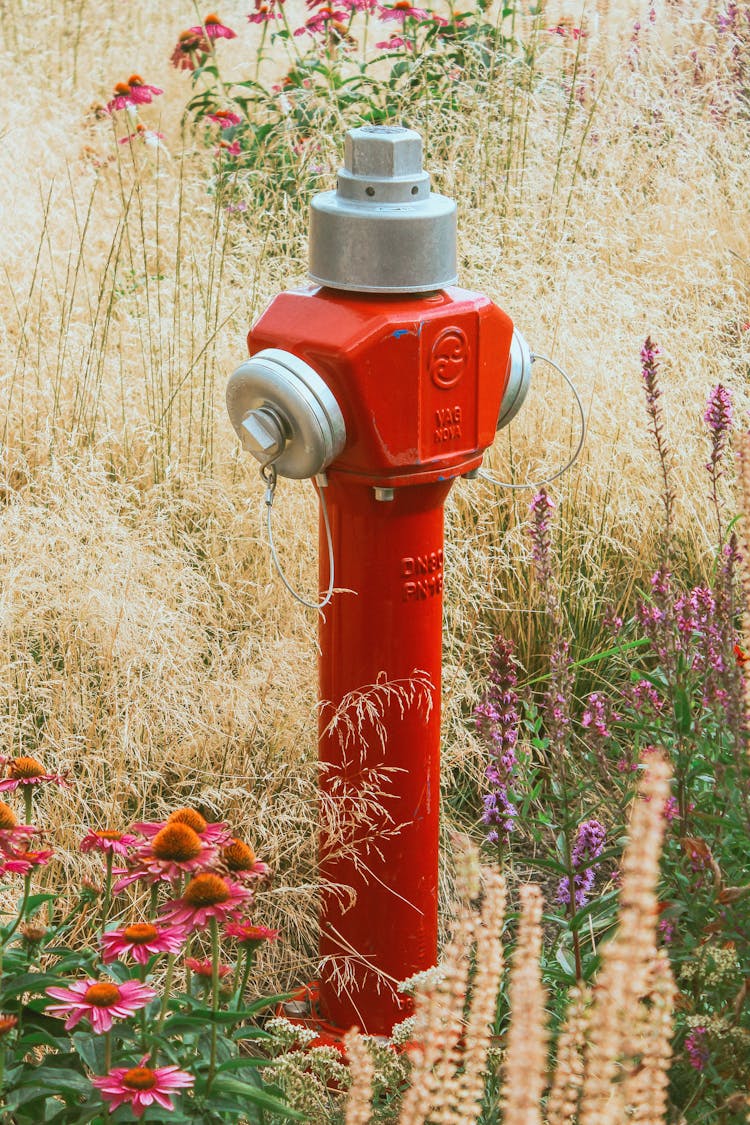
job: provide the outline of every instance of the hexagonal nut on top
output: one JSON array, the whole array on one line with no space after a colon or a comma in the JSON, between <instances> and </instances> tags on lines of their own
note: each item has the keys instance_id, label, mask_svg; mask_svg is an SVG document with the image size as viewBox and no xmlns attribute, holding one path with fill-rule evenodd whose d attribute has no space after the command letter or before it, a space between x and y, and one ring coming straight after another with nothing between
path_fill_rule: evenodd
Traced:
<instances>
[{"instance_id":1,"label":"hexagonal nut on top","mask_svg":"<svg viewBox=\"0 0 750 1125\"><path fill-rule=\"evenodd\" d=\"M419 176L422 172L422 138L417 132L401 126L363 126L349 131L345 136L344 166L347 171L356 176L385 179Z\"/></svg>"}]
</instances>

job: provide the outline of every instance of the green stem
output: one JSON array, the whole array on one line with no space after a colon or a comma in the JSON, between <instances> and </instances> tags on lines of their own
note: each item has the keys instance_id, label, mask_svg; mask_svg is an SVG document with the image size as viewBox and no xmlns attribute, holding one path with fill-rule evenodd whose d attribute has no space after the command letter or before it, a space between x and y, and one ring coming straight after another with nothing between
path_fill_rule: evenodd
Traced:
<instances>
[{"instance_id":1,"label":"green stem","mask_svg":"<svg viewBox=\"0 0 750 1125\"><path fill-rule=\"evenodd\" d=\"M26 825L31 824L32 818L32 803L33 799L32 786L29 784L23 786L24 803L25 811L25 821Z\"/></svg>"},{"instance_id":2,"label":"green stem","mask_svg":"<svg viewBox=\"0 0 750 1125\"><path fill-rule=\"evenodd\" d=\"M177 954L169 954L165 979L164 990L157 1026L157 1034L160 1033L166 1017L168 1002L170 996L176 959Z\"/></svg>"},{"instance_id":3,"label":"green stem","mask_svg":"<svg viewBox=\"0 0 750 1125\"><path fill-rule=\"evenodd\" d=\"M112 1059L111 1032L104 1032L105 1065L105 1073L108 1075L111 1069Z\"/></svg>"},{"instance_id":4,"label":"green stem","mask_svg":"<svg viewBox=\"0 0 750 1125\"><path fill-rule=\"evenodd\" d=\"M243 1004L243 998L250 974L253 966L255 955L255 950L248 947L247 949L244 967L237 997L237 1004L238 1010L242 1008Z\"/></svg>"},{"instance_id":5,"label":"green stem","mask_svg":"<svg viewBox=\"0 0 750 1125\"><path fill-rule=\"evenodd\" d=\"M212 1012L215 1017L218 1011L219 997L219 972L220 950L218 924L216 918L212 917L210 921L212 956ZM211 1038L210 1061L206 1089L206 1095L209 1091L215 1074L216 1065L217 1037L218 1026L214 1017L211 1029Z\"/></svg>"},{"instance_id":6,"label":"green stem","mask_svg":"<svg viewBox=\"0 0 750 1125\"><path fill-rule=\"evenodd\" d=\"M15 920L11 928L4 937L2 942L3 948L7 945L11 938L15 933L24 917L27 903L29 897L31 881L31 874L26 874L24 881L24 894L21 905Z\"/></svg>"},{"instance_id":7,"label":"green stem","mask_svg":"<svg viewBox=\"0 0 750 1125\"><path fill-rule=\"evenodd\" d=\"M268 24L266 21L262 26L261 38L259 44L256 58L255 81L258 81L263 58L263 51L267 35Z\"/></svg>"},{"instance_id":8,"label":"green stem","mask_svg":"<svg viewBox=\"0 0 750 1125\"><path fill-rule=\"evenodd\" d=\"M106 854L106 871L103 901L101 926L103 931L107 921L111 903L112 875L113 862L114 856L112 851L108 850Z\"/></svg>"}]
</instances>

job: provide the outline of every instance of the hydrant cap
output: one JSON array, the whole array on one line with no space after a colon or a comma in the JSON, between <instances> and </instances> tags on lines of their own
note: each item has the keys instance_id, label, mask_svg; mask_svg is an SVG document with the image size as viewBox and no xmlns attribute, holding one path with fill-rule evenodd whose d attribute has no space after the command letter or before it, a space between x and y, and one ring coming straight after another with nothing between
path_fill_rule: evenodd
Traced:
<instances>
[{"instance_id":1,"label":"hydrant cap","mask_svg":"<svg viewBox=\"0 0 750 1125\"><path fill-rule=\"evenodd\" d=\"M456 282L456 202L430 191L430 177L422 168L422 139L416 131L397 126L366 126L348 131L345 140L344 166L339 172L336 190L315 195L311 204L310 233L310 279L338 290L379 293L426 293Z\"/></svg>"}]
</instances>

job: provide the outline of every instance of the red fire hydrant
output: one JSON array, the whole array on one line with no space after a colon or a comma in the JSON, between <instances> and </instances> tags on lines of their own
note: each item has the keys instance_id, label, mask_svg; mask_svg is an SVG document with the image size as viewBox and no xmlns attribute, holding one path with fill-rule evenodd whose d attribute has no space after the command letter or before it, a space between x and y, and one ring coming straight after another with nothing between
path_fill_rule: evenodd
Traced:
<instances>
[{"instance_id":1,"label":"red fire hydrant","mask_svg":"<svg viewBox=\"0 0 750 1125\"><path fill-rule=\"evenodd\" d=\"M328 520L321 522L321 591L327 589L330 545L336 589L320 619L320 967L318 1019L344 1032L354 1024L369 1034L387 1035L410 1011L410 1001L396 990L397 983L437 963L439 772L444 503L455 477L475 474L497 431L519 409L529 386L531 354L507 315L484 296L452 287L456 279L455 203L430 191L418 133L400 127L366 127L350 131L336 190L315 197L312 204L310 250L312 285L278 295L248 334L249 359L232 375L227 391L228 413L245 446L259 461L265 476L315 477Z\"/></svg>"}]
</instances>

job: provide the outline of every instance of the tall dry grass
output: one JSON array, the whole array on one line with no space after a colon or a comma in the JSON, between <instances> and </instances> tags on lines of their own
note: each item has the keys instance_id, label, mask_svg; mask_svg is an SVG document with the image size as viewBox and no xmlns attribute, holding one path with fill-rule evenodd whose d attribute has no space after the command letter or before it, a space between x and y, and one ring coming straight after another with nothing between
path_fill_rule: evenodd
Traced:
<instances>
[{"instance_id":1,"label":"tall dry grass","mask_svg":"<svg viewBox=\"0 0 750 1125\"><path fill-rule=\"evenodd\" d=\"M166 62L177 33L196 18L191 3L26 1L1 4L4 118L0 133L0 207L5 218L0 257L0 395L2 400L0 553L1 729L6 753L32 750L50 765L71 769L75 784L66 800L49 799L44 811L71 871L89 866L75 849L85 826L117 826L189 801L236 824L279 873L262 909L287 937L273 970L282 985L307 973L315 947L315 620L290 601L271 573L259 517L262 495L256 472L239 454L222 406L225 378L244 354L244 337L254 316L279 288L305 280L305 222L283 198L265 211L230 214L210 191L211 155L179 125L189 83ZM746 407L749 242L745 213L750 179L744 120L721 104L724 62L697 76L689 52L711 43L714 4L664 3L644 26L637 62L628 62L633 18L648 7L588 3L590 35L576 48L556 37L544 56L545 80L531 90L504 85L461 117L430 122L427 160L438 188L460 200L461 283L485 291L506 308L537 350L551 352L575 374L590 419L586 452L557 488L563 512L562 569L575 644L588 652L599 643L598 612L605 597L624 607L656 553L657 525L653 459L641 415L637 352L649 331L664 348L663 384L670 399L670 444L676 452L685 565L701 572L712 537L702 473L701 414L708 387L720 378ZM459 481L448 504L444 746L446 786L480 777L481 755L464 719L478 692L482 653L497 627L518 638L522 659L533 671L546 642L528 602L529 566L523 528L528 495ZM497 473L530 480L565 458L573 440L573 408L553 373L538 371L527 407L491 457ZM151 117L170 151L156 159L114 144L110 125L91 108L133 69L166 89ZM315 503L309 488L281 484L277 526L281 551L301 585L315 585ZM247 5L227 1L220 15L243 32L222 50L229 75L250 71L255 33L243 21ZM560 12L550 1L543 22L553 26ZM565 90L575 72L580 103Z\"/></svg>"}]
</instances>

